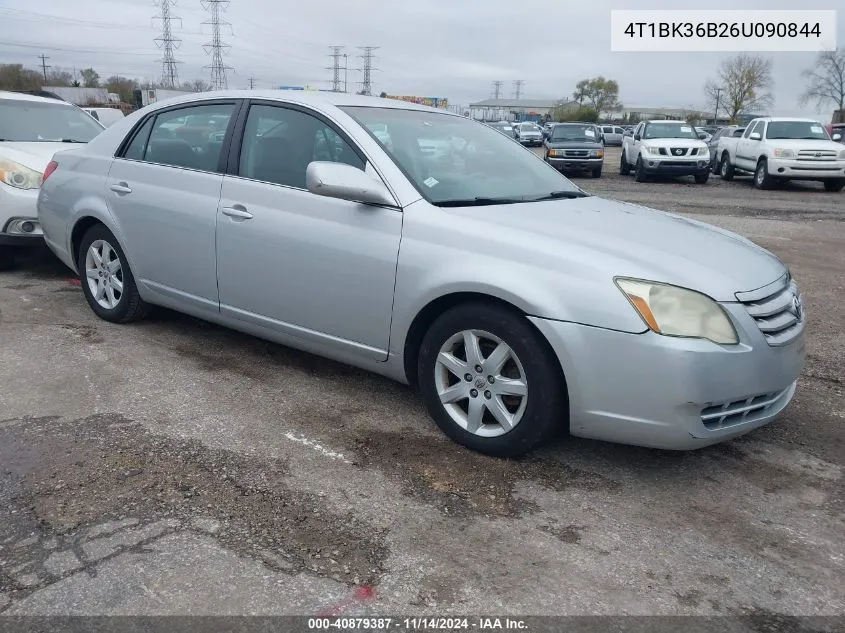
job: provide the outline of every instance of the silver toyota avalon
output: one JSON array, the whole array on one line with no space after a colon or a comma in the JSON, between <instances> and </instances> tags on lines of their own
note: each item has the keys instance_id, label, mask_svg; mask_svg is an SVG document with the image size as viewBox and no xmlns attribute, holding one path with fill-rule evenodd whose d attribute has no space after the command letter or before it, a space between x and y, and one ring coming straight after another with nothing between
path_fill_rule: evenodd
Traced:
<instances>
[{"instance_id":1,"label":"silver toyota avalon","mask_svg":"<svg viewBox=\"0 0 845 633\"><path fill-rule=\"evenodd\" d=\"M85 297L98 317L121 324L143 318L152 306L164 306L292 347L346 362L419 387L432 418L448 436L472 449L498 456L522 455L556 432L667 449L692 449L735 437L773 420L791 401L805 359L805 317L798 288L781 260L742 237L683 217L588 195L535 155L489 127L457 115L404 102L341 94L236 91L193 95L148 106L106 130L84 147L57 154L45 173L37 208L49 248L80 276Z\"/></svg>"}]
</instances>

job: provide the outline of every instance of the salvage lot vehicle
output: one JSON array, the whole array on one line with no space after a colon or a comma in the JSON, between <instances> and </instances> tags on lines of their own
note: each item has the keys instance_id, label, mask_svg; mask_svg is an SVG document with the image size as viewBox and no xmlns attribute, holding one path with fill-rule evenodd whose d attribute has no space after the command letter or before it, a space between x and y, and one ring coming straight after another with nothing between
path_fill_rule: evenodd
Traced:
<instances>
[{"instance_id":1,"label":"salvage lot vehicle","mask_svg":"<svg viewBox=\"0 0 845 633\"><path fill-rule=\"evenodd\" d=\"M791 401L804 360L805 321L800 294L785 265L769 252L732 233L674 215L590 196L524 149L466 117L406 103L344 94L282 96L277 92L242 91L193 96L162 102L133 114L78 151L61 153L50 167L39 197L39 214L49 248L79 274L86 299L97 316L117 323L141 319L152 305L165 306L268 339L355 365L420 387L429 413L448 436L475 450L499 456L523 455L566 424L574 435L672 449L698 448L740 435L773 420ZM167 135L167 122L190 114L228 119L222 144L211 138L197 147ZM420 139L448 141L453 151L431 161L420 150ZM368 130L383 125L390 144ZM319 151L340 144L343 152Z\"/></svg>"},{"instance_id":2,"label":"salvage lot vehicle","mask_svg":"<svg viewBox=\"0 0 845 633\"><path fill-rule=\"evenodd\" d=\"M588 171L595 179L601 176L604 158L604 146L600 139L600 133L595 125L587 123L561 123L552 128L551 137L544 142L545 160L554 167L562 171Z\"/></svg>"},{"instance_id":3,"label":"salvage lot vehicle","mask_svg":"<svg viewBox=\"0 0 845 633\"><path fill-rule=\"evenodd\" d=\"M79 108L63 101L24 94L0 91L0 269L7 268L13 264L14 248L34 245L41 242L42 232L36 216L36 202L43 172L55 152L67 149L74 144L85 143L102 131L103 127Z\"/></svg>"},{"instance_id":4,"label":"salvage lot vehicle","mask_svg":"<svg viewBox=\"0 0 845 633\"><path fill-rule=\"evenodd\" d=\"M718 174L720 165L719 161L718 144L720 138L724 136L727 137L737 138L741 137L745 130L745 127L735 126L725 126L715 131L711 137L707 142L710 158L711 173Z\"/></svg>"},{"instance_id":5,"label":"salvage lot vehicle","mask_svg":"<svg viewBox=\"0 0 845 633\"><path fill-rule=\"evenodd\" d=\"M761 118L751 120L741 138L725 137L720 138L717 150L720 160L720 175L726 180L731 180L737 170L754 173L753 185L759 189L768 189L785 180L805 180L822 182L826 191L837 192L845 188L845 149L828 135L821 123L811 119L789 118Z\"/></svg>"},{"instance_id":6,"label":"salvage lot vehicle","mask_svg":"<svg viewBox=\"0 0 845 633\"><path fill-rule=\"evenodd\" d=\"M654 120L639 123L631 136L624 136L620 162L620 173L627 176L633 168L637 182L643 182L651 176L682 176L693 175L697 184L705 184L709 177L709 151L706 143L698 138L698 134L691 125L683 121Z\"/></svg>"},{"instance_id":7,"label":"salvage lot vehicle","mask_svg":"<svg viewBox=\"0 0 845 633\"><path fill-rule=\"evenodd\" d=\"M522 144L528 146L541 146L543 143L543 136L542 129L534 123L529 122L526 122L515 125L516 135L516 139Z\"/></svg>"}]
</instances>

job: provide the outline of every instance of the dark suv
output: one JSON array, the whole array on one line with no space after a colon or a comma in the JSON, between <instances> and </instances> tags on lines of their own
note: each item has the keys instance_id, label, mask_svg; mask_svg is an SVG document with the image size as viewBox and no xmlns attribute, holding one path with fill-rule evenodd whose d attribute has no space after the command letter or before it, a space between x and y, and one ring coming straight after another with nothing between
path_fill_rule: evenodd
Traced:
<instances>
[{"instance_id":1,"label":"dark suv","mask_svg":"<svg viewBox=\"0 0 845 633\"><path fill-rule=\"evenodd\" d=\"M600 177L602 172L604 153L601 134L597 126L591 123L560 123L553 126L548 137L544 142L545 154L545 161L561 171L589 171L594 178Z\"/></svg>"}]
</instances>

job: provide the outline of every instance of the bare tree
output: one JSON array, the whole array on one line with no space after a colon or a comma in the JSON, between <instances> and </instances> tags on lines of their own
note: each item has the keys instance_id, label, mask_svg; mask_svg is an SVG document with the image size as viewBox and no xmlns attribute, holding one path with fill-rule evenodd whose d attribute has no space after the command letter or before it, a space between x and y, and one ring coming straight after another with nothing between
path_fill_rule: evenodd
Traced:
<instances>
[{"instance_id":1,"label":"bare tree","mask_svg":"<svg viewBox=\"0 0 845 633\"><path fill-rule=\"evenodd\" d=\"M716 102L730 121L736 121L738 115L751 110L768 107L773 104L773 98L769 91L772 85L771 60L760 56L741 53L736 56L725 60L720 64L717 74L717 79L707 81L703 90L714 112Z\"/></svg>"},{"instance_id":2,"label":"bare tree","mask_svg":"<svg viewBox=\"0 0 845 633\"><path fill-rule=\"evenodd\" d=\"M803 74L808 80L808 84L800 99L802 106L814 101L817 109L821 109L825 103L831 102L841 114L840 116L845 116L845 63L845 47L841 47L834 51L824 51L819 54L814 68L805 70Z\"/></svg>"}]
</instances>

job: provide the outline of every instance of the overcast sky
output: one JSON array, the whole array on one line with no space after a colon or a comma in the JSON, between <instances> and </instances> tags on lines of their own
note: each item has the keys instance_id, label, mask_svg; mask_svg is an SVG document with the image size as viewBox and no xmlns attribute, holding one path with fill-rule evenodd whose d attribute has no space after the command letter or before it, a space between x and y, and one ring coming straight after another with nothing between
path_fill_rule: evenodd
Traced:
<instances>
[{"instance_id":1,"label":"overcast sky","mask_svg":"<svg viewBox=\"0 0 845 633\"><path fill-rule=\"evenodd\" d=\"M504 80L503 96L511 97L513 80L524 79L523 98L558 98L570 96L578 79L600 75L618 80L621 100L626 105L644 107L693 107L705 104L701 88L727 53L614 53L610 51L610 9L628 8L840 9L837 23L840 45L845 44L845 8L840 0L812 0L798 4L793 0L711 0L706 3L651 0L417 0L314 0L307 2L276 0L232 0L223 17L232 24L222 34L231 48L226 61L234 70L228 73L230 88L248 88L250 76L260 88L307 84L329 87L329 45L344 45L349 55L349 91L360 82L358 46L378 46L372 90L394 94L447 97L452 104L464 104L491 97L493 80ZM0 63L20 63L39 69L38 54L49 55L49 65L63 69L94 67L103 77L116 74L151 80L161 76L160 53L153 41L159 27L151 18L158 11L151 0L0 0ZM172 12L183 20L174 24L174 33L184 40L177 54L180 79L208 78L208 58L201 45L210 39L210 27L201 25L208 17L199 0L179 0ZM814 64L815 53L772 53L775 105L771 113L784 115L815 114L813 106L801 108L796 100L803 87L802 70Z\"/></svg>"}]
</instances>

